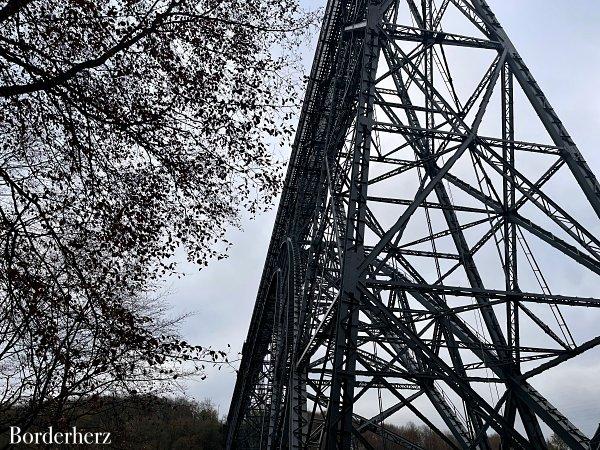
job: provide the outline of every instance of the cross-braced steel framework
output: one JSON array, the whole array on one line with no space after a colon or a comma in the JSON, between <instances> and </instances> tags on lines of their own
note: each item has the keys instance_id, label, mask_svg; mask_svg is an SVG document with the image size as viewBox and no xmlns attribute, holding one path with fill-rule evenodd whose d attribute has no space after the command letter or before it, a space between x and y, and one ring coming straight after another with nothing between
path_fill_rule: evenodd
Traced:
<instances>
[{"instance_id":1,"label":"cross-braced steel framework","mask_svg":"<svg viewBox=\"0 0 600 450\"><path fill-rule=\"evenodd\" d=\"M387 425L411 416L434 431L450 448L491 449L490 434L500 434L503 448L547 448L543 432L554 431L571 449L590 449L590 439L541 393L544 379L566 363L600 344L589 324L600 303L595 294L600 273L600 185L485 0L329 0L277 217L228 418L228 448L368 449L385 442L411 449L422 448Z\"/></svg>"}]
</instances>

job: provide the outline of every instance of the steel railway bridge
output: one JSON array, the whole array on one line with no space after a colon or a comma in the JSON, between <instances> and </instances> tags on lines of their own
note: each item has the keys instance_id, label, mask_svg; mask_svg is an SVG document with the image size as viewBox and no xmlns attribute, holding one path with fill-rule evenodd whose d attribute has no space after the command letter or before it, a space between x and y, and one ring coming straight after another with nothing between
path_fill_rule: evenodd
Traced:
<instances>
[{"instance_id":1,"label":"steel railway bridge","mask_svg":"<svg viewBox=\"0 0 600 450\"><path fill-rule=\"evenodd\" d=\"M588 358L600 343L597 324L600 313L600 184L485 0L329 0L251 323L228 419L228 449L322 449L425 448L386 424L414 420L430 428L449 449L491 449L490 435L499 434L503 448L547 449L545 434L553 432L572 449L590 449L595 444L544 394L548 379L577 358Z\"/></svg>"}]
</instances>

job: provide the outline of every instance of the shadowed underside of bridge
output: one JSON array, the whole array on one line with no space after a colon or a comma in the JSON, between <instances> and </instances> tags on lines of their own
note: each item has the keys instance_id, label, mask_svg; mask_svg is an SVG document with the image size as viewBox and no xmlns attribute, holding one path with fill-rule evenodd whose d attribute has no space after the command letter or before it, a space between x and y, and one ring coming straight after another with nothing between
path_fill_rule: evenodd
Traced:
<instances>
[{"instance_id":1,"label":"shadowed underside of bridge","mask_svg":"<svg viewBox=\"0 0 600 450\"><path fill-rule=\"evenodd\" d=\"M423 448L384 424L413 420L430 428L449 448L490 449L489 435L499 434L504 448L546 449L545 432L552 431L572 449L590 449L590 439L543 393L546 380L600 343L592 325L599 318L598 277L600 273L600 185L485 0L329 0L308 86L289 167L228 418L228 449L322 449L381 448L383 442L411 449Z\"/></svg>"}]
</instances>

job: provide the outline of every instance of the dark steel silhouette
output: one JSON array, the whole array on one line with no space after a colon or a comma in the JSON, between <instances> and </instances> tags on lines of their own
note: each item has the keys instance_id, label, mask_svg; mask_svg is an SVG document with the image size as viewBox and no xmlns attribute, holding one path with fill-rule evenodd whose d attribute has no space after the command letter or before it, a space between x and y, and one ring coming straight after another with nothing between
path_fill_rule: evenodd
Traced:
<instances>
[{"instance_id":1,"label":"dark steel silhouette","mask_svg":"<svg viewBox=\"0 0 600 450\"><path fill-rule=\"evenodd\" d=\"M488 434L499 433L504 448L546 449L543 423L573 449L590 449L591 441L533 385L561 364L599 345L600 337L576 332L575 321L598 310L600 299L581 295L586 282L592 287L600 274L600 186L590 169L485 0L329 0L288 171L228 418L228 448L299 449L372 448L369 435L411 449L422 448L386 426L398 414L409 414L432 429L450 448L491 449ZM521 139L521 130L535 130L540 139ZM580 220L568 209L588 203ZM445 26L447 21L466 31L455 32ZM551 290L552 285L569 291L560 295Z\"/></svg>"}]
</instances>

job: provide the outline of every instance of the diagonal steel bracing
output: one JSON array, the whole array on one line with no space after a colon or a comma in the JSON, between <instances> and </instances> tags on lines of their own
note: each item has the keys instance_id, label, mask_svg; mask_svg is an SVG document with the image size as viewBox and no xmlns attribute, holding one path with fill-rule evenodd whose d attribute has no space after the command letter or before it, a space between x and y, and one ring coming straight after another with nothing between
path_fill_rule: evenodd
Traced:
<instances>
[{"instance_id":1,"label":"diagonal steel bracing","mask_svg":"<svg viewBox=\"0 0 600 450\"><path fill-rule=\"evenodd\" d=\"M574 285L568 274L578 272L582 285L597 286L600 273L600 240L597 236L600 214L600 190L596 178L485 0L329 0L318 44L280 204L228 418L227 449L337 449L393 447L423 449L391 424L401 425L407 414L429 429L446 448L491 449L490 433L499 434L503 448L543 449L547 446L544 432L551 430L573 449L589 449L591 440L536 387L538 378L550 376L565 363L600 347L600 337L577 329L578 317L600 313L600 293ZM534 142L520 134L528 126L520 117L517 101L529 102L548 136L546 142ZM553 195L555 184L580 193L593 215L580 218L570 203ZM473 68L475 82L462 80L458 66ZM571 271L555 272L560 264L569 265Z\"/></svg>"}]
</instances>

